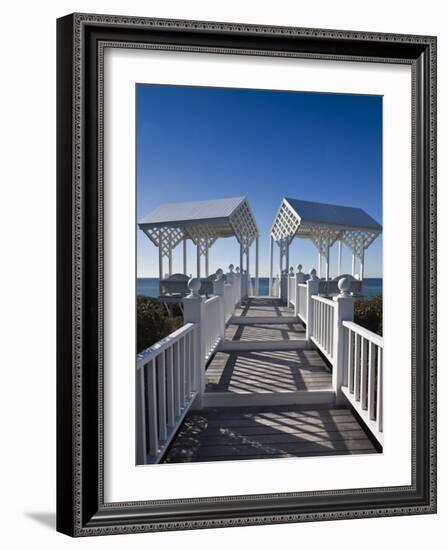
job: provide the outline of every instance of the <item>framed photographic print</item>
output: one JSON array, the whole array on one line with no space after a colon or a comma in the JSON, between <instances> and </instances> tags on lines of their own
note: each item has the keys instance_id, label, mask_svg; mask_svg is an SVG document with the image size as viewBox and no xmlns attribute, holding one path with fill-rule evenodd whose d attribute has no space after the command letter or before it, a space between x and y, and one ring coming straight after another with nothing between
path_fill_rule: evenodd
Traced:
<instances>
[{"instance_id":1,"label":"framed photographic print","mask_svg":"<svg viewBox=\"0 0 448 550\"><path fill-rule=\"evenodd\" d=\"M57 530L76 536L431 513L436 511L436 37L81 14L58 19L58 501Z\"/></svg>"}]
</instances>

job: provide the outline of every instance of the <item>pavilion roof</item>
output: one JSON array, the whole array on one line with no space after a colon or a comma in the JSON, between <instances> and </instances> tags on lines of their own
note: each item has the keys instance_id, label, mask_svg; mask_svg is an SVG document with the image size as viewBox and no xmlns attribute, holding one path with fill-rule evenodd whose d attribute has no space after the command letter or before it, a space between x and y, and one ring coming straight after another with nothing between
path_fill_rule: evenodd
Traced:
<instances>
[{"instance_id":1,"label":"pavilion roof","mask_svg":"<svg viewBox=\"0 0 448 550\"><path fill-rule=\"evenodd\" d=\"M183 239L192 239L196 245L205 246L211 246L216 239L235 236L245 249L250 246L258 235L258 229L246 197L231 197L227 198L176 203L165 203L141 219L138 223L139 228L145 233L156 246L162 246L164 255L168 255L169 248L174 249Z\"/></svg>"},{"instance_id":2,"label":"pavilion roof","mask_svg":"<svg viewBox=\"0 0 448 550\"><path fill-rule=\"evenodd\" d=\"M308 201L290 198L283 198L271 230L271 235L277 242L282 243L292 240L295 236L311 239L318 248L323 250L332 245L337 240L342 240L358 257L373 242L382 231L382 226L361 208Z\"/></svg>"}]
</instances>

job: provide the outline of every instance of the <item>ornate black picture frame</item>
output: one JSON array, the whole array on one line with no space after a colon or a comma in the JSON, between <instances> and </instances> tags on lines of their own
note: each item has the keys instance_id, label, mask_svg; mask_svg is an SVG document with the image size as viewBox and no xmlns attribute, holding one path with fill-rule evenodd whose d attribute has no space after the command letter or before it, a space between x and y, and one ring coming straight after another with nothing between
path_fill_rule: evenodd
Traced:
<instances>
[{"instance_id":1,"label":"ornate black picture frame","mask_svg":"<svg viewBox=\"0 0 448 550\"><path fill-rule=\"evenodd\" d=\"M72 536L81 536L293 522L435 513L436 509L436 37L282 27L85 14L72 14L57 21L57 141L58 316L57 427L57 530ZM406 64L412 66L412 229L412 417L412 482L411 486L299 493L289 493L151 501L111 503L104 502L103 481L103 207L102 156L103 152L102 85L102 57L105 45L111 42L130 49L147 45L160 49L323 59Z\"/></svg>"}]
</instances>

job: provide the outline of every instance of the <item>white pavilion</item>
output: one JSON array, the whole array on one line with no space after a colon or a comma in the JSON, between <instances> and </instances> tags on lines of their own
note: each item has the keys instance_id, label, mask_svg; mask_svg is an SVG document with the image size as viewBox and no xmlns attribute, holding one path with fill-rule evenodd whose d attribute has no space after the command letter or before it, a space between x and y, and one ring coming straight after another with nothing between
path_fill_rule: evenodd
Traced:
<instances>
[{"instance_id":1,"label":"white pavilion","mask_svg":"<svg viewBox=\"0 0 448 550\"><path fill-rule=\"evenodd\" d=\"M258 295L259 283L259 232L252 212L246 197L232 197L220 199L195 201L179 203L165 203L139 221L138 226L158 249L159 253L159 280L164 280L164 259L168 260L168 276L172 277L172 266L173 252L176 247L182 244L183 250L183 275L187 277L187 241L191 240L196 247L196 276L200 279L202 274L209 278L209 251L217 239L235 237L239 245L239 268L242 274L244 269L250 275L250 246L255 243L255 294ZM205 263L203 271L201 263Z\"/></svg>"},{"instance_id":2,"label":"white pavilion","mask_svg":"<svg viewBox=\"0 0 448 550\"><path fill-rule=\"evenodd\" d=\"M280 247L279 262L280 272L289 271L289 247L294 237L310 239L318 250L318 276L330 280L330 249L338 241L338 275L341 275L342 244L345 244L352 251L352 276L355 276L357 258L360 263L359 279L363 280L365 269L365 251L382 232L382 226L361 208L357 208L288 198L283 198L271 229L270 242L270 283L272 285L274 252L274 241ZM325 272L322 265L325 261Z\"/></svg>"}]
</instances>

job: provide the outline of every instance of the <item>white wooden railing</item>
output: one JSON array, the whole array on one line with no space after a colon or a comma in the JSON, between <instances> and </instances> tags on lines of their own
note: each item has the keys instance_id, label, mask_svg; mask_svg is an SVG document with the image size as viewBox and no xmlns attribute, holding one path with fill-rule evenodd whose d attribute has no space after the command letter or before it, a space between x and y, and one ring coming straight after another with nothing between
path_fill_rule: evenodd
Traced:
<instances>
[{"instance_id":1,"label":"white wooden railing","mask_svg":"<svg viewBox=\"0 0 448 550\"><path fill-rule=\"evenodd\" d=\"M271 282L272 288L272 296L276 298L279 298L280 296L280 278L278 275L272 279L272 284Z\"/></svg>"},{"instance_id":2,"label":"white wooden railing","mask_svg":"<svg viewBox=\"0 0 448 550\"><path fill-rule=\"evenodd\" d=\"M295 275L289 275L288 278L288 305L294 306L295 305L297 286L296 279Z\"/></svg>"},{"instance_id":3,"label":"white wooden railing","mask_svg":"<svg viewBox=\"0 0 448 550\"><path fill-rule=\"evenodd\" d=\"M198 380L194 369L195 361L195 332L198 326L188 323L162 340L153 345L137 356L136 374L137 402L136 434L137 450L137 464L158 463L163 454L193 401L198 391Z\"/></svg>"},{"instance_id":4,"label":"white wooden railing","mask_svg":"<svg viewBox=\"0 0 448 550\"><path fill-rule=\"evenodd\" d=\"M315 344L332 363L333 361L333 349L334 327L334 308L335 304L332 300L316 295L312 295L312 303L313 313L312 317L311 339Z\"/></svg>"},{"instance_id":5,"label":"white wooden railing","mask_svg":"<svg viewBox=\"0 0 448 550\"><path fill-rule=\"evenodd\" d=\"M342 391L346 397L381 444L383 440L383 338L376 334L352 322L343 321L344 338L346 350L344 354L344 370Z\"/></svg>"},{"instance_id":6,"label":"white wooden railing","mask_svg":"<svg viewBox=\"0 0 448 550\"><path fill-rule=\"evenodd\" d=\"M223 289L223 296L224 318L224 322L227 323L232 316L234 311L236 302L235 301L233 285L225 282Z\"/></svg>"},{"instance_id":7,"label":"white wooden railing","mask_svg":"<svg viewBox=\"0 0 448 550\"><path fill-rule=\"evenodd\" d=\"M297 300L297 314L305 324L307 321L307 298L308 294L307 289L307 283L299 283L297 286L297 293L298 291Z\"/></svg>"},{"instance_id":8,"label":"white wooden railing","mask_svg":"<svg viewBox=\"0 0 448 550\"><path fill-rule=\"evenodd\" d=\"M204 316L206 321L204 325L204 352L205 354L204 359L207 361L215 351L221 340L224 330L224 320L222 310L222 304L220 296L213 296L204 302Z\"/></svg>"}]
</instances>

